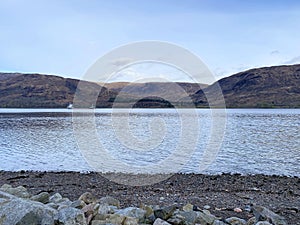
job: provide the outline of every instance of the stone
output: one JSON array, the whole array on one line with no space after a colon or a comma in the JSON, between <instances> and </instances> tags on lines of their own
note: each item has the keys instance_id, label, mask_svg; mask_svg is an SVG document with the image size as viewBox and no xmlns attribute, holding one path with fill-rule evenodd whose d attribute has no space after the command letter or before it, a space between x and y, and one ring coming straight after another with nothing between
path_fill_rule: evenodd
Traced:
<instances>
[{"instance_id":1,"label":"stone","mask_svg":"<svg viewBox=\"0 0 300 225\"><path fill-rule=\"evenodd\" d=\"M110 196L105 196L107 197L103 197L99 199L99 203L101 204L105 204L115 206L119 208L120 208L120 202L116 199Z\"/></svg>"},{"instance_id":2,"label":"stone","mask_svg":"<svg viewBox=\"0 0 300 225\"><path fill-rule=\"evenodd\" d=\"M189 211L193 211L194 206L191 204L189 203L184 206L183 207L183 211L188 212Z\"/></svg>"},{"instance_id":3,"label":"stone","mask_svg":"<svg viewBox=\"0 0 300 225\"><path fill-rule=\"evenodd\" d=\"M204 205L203 209L204 207L204 209L209 210L211 207L208 205Z\"/></svg>"},{"instance_id":4,"label":"stone","mask_svg":"<svg viewBox=\"0 0 300 225\"><path fill-rule=\"evenodd\" d=\"M184 217L180 215L175 215L173 216L166 221L173 225L185 225Z\"/></svg>"},{"instance_id":5,"label":"stone","mask_svg":"<svg viewBox=\"0 0 300 225\"><path fill-rule=\"evenodd\" d=\"M210 214L208 210L208 213L207 211L203 212L205 211L201 212L196 212L197 214L197 218L196 223L203 224L213 224L215 220L216 220L220 219L216 217L215 216Z\"/></svg>"},{"instance_id":6,"label":"stone","mask_svg":"<svg viewBox=\"0 0 300 225\"><path fill-rule=\"evenodd\" d=\"M78 209L69 207L68 208L64 208L58 211L57 220L58 222L63 224L66 225L87 225L85 217L82 211Z\"/></svg>"},{"instance_id":7,"label":"stone","mask_svg":"<svg viewBox=\"0 0 300 225\"><path fill-rule=\"evenodd\" d=\"M198 215L197 212L193 211L188 211L184 212L180 212L178 213L182 218L183 216L183 219L185 223L185 224L190 225L194 225L196 223Z\"/></svg>"},{"instance_id":8,"label":"stone","mask_svg":"<svg viewBox=\"0 0 300 225\"><path fill-rule=\"evenodd\" d=\"M145 219L146 211L142 209L134 207L127 207L129 208L122 209L115 212L115 214L123 215L127 217L130 217L137 218L139 222L141 222Z\"/></svg>"},{"instance_id":9,"label":"stone","mask_svg":"<svg viewBox=\"0 0 300 225\"><path fill-rule=\"evenodd\" d=\"M48 203L49 203L49 199L50 195L48 192L41 192L40 194L32 196L30 199L34 201L40 202L45 204Z\"/></svg>"},{"instance_id":10,"label":"stone","mask_svg":"<svg viewBox=\"0 0 300 225\"><path fill-rule=\"evenodd\" d=\"M17 225L26 224L30 225L33 224L40 224L51 225L55 222L54 218L57 212L56 210L45 205L39 202L29 200L29 199L20 198L5 192L0 191L0 217L1 225L8 225L19 224Z\"/></svg>"},{"instance_id":11,"label":"stone","mask_svg":"<svg viewBox=\"0 0 300 225\"><path fill-rule=\"evenodd\" d=\"M171 224L159 218L158 218L154 221L153 225L171 225Z\"/></svg>"},{"instance_id":12,"label":"stone","mask_svg":"<svg viewBox=\"0 0 300 225\"><path fill-rule=\"evenodd\" d=\"M122 225L126 217L122 215L116 214L109 214L109 217L106 219L106 223L109 223L117 225Z\"/></svg>"},{"instance_id":13,"label":"stone","mask_svg":"<svg viewBox=\"0 0 300 225\"><path fill-rule=\"evenodd\" d=\"M83 201L78 199L78 200L73 201L70 205L70 207L81 209L85 207L86 205L87 204Z\"/></svg>"},{"instance_id":14,"label":"stone","mask_svg":"<svg viewBox=\"0 0 300 225\"><path fill-rule=\"evenodd\" d=\"M154 216L157 218L159 218L163 220L166 220L170 218L175 210L176 210L177 207L174 205L172 206L170 206L157 209L154 210Z\"/></svg>"},{"instance_id":15,"label":"stone","mask_svg":"<svg viewBox=\"0 0 300 225\"><path fill-rule=\"evenodd\" d=\"M254 225L273 225L267 221L259 221L259 222Z\"/></svg>"},{"instance_id":16,"label":"stone","mask_svg":"<svg viewBox=\"0 0 300 225\"><path fill-rule=\"evenodd\" d=\"M82 194L79 198L79 200L81 200L87 204L94 203L98 200L94 197L94 195L89 192L86 192Z\"/></svg>"},{"instance_id":17,"label":"stone","mask_svg":"<svg viewBox=\"0 0 300 225\"><path fill-rule=\"evenodd\" d=\"M247 222L247 225L255 225L256 223L256 218L255 217L251 217Z\"/></svg>"},{"instance_id":18,"label":"stone","mask_svg":"<svg viewBox=\"0 0 300 225\"><path fill-rule=\"evenodd\" d=\"M111 214L115 213L118 209L116 206L112 206L105 204L100 204L98 210L98 214L100 215Z\"/></svg>"},{"instance_id":19,"label":"stone","mask_svg":"<svg viewBox=\"0 0 300 225\"><path fill-rule=\"evenodd\" d=\"M234 208L234 212L235 212L239 213L243 211L241 208Z\"/></svg>"},{"instance_id":20,"label":"stone","mask_svg":"<svg viewBox=\"0 0 300 225\"><path fill-rule=\"evenodd\" d=\"M253 213L257 221L268 221L273 224L276 225L287 225L287 224L284 218L275 213L268 209L262 206L252 206Z\"/></svg>"},{"instance_id":21,"label":"stone","mask_svg":"<svg viewBox=\"0 0 300 225\"><path fill-rule=\"evenodd\" d=\"M138 225L139 219L137 218L130 217L126 217L123 223L123 225Z\"/></svg>"},{"instance_id":22,"label":"stone","mask_svg":"<svg viewBox=\"0 0 300 225\"><path fill-rule=\"evenodd\" d=\"M50 196L49 201L50 202L54 203L58 203L62 201L63 198L62 197L59 193L55 193L54 195Z\"/></svg>"},{"instance_id":23,"label":"stone","mask_svg":"<svg viewBox=\"0 0 300 225\"><path fill-rule=\"evenodd\" d=\"M219 220L215 220L212 225L228 225L228 223L224 223L224 222Z\"/></svg>"},{"instance_id":24,"label":"stone","mask_svg":"<svg viewBox=\"0 0 300 225\"><path fill-rule=\"evenodd\" d=\"M15 187L15 188L10 185L6 184L5 184L1 186L0 191L2 191L8 193L17 197L24 198L30 198L31 196L28 192L26 188L22 186Z\"/></svg>"},{"instance_id":25,"label":"stone","mask_svg":"<svg viewBox=\"0 0 300 225\"><path fill-rule=\"evenodd\" d=\"M227 222L232 225L245 225L248 223L243 219L241 219L237 217L229 217L231 218L227 218L226 221Z\"/></svg>"}]
</instances>

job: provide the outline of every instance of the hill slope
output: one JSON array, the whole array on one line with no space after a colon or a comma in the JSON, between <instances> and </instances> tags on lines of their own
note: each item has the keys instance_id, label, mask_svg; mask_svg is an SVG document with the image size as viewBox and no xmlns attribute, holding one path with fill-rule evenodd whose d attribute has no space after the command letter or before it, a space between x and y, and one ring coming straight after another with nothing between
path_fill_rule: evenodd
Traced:
<instances>
[{"instance_id":1,"label":"hill slope","mask_svg":"<svg viewBox=\"0 0 300 225\"><path fill-rule=\"evenodd\" d=\"M291 65L289 66L278 66L253 69L246 71L224 78L209 86L201 85L201 90L198 84L184 83L131 83L128 87L128 83L123 82L105 84L103 88L99 84L83 81L85 85L85 90L77 90L81 93L84 93L83 100L79 103L79 107L88 107L95 103L90 99L89 95L101 90L96 103L97 107L112 107L113 103L120 107L126 107L130 106L139 107L172 107L168 101L176 102L176 105L184 107L192 107L192 105L187 103L186 93L190 96L197 107L208 107L206 95L211 96L214 101L209 103L217 106L220 99L224 96L227 107L250 107L254 108L263 107L282 107L300 108L300 65ZM73 100L79 80L65 78L49 75L10 73L0 73L0 107L34 108L43 107L50 108L54 107L65 108ZM218 96L216 90L218 89L218 85L222 88L223 95ZM121 90L123 94L120 99L118 96Z\"/></svg>"},{"instance_id":2,"label":"hill slope","mask_svg":"<svg viewBox=\"0 0 300 225\"><path fill-rule=\"evenodd\" d=\"M289 66L279 66L259 68L246 71L224 78L204 89L204 92L218 99L216 95L217 84L221 87L227 107L255 107L253 108L262 107L300 107L300 65L293 65ZM202 90L200 90L191 96L197 106L203 106L207 105L207 101Z\"/></svg>"}]
</instances>

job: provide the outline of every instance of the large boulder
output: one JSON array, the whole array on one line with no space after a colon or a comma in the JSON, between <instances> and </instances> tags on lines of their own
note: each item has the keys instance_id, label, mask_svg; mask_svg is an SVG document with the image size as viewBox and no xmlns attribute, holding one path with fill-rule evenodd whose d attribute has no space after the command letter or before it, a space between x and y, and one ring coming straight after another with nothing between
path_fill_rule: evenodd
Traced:
<instances>
[{"instance_id":1,"label":"large boulder","mask_svg":"<svg viewBox=\"0 0 300 225\"><path fill-rule=\"evenodd\" d=\"M0 191L0 219L1 225L19 225L23 224L32 225L37 224L50 225L54 224L54 219L57 211L52 208L45 205L39 202L33 201L27 199L19 198L15 196L5 192Z\"/></svg>"}]
</instances>

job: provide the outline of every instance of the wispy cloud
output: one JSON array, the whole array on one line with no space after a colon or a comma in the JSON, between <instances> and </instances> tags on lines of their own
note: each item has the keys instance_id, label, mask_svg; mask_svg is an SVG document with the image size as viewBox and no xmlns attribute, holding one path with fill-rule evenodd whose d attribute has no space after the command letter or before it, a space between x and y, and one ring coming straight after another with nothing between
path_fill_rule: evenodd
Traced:
<instances>
[{"instance_id":1,"label":"wispy cloud","mask_svg":"<svg viewBox=\"0 0 300 225\"><path fill-rule=\"evenodd\" d=\"M296 64L300 63L300 56L297 56L287 61L283 62L285 64Z\"/></svg>"}]
</instances>

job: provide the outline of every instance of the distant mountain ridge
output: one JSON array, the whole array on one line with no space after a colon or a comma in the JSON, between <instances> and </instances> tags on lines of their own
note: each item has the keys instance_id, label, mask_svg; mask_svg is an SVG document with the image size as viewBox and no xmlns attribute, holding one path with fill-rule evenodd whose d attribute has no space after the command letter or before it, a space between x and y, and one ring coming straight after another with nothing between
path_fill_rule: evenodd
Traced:
<instances>
[{"instance_id":1,"label":"distant mountain ridge","mask_svg":"<svg viewBox=\"0 0 300 225\"><path fill-rule=\"evenodd\" d=\"M179 82L181 83L130 83L122 82L114 83L102 84L83 81L86 89L77 91L87 94L84 101L80 102L79 107L87 107L95 102L89 101L89 95L101 89L95 106L108 108L115 104L121 107L128 107L128 104L137 107L194 107L207 107L210 105L218 105L218 99L224 96L225 102L227 107L244 108L259 108L263 107L292 108L300 108L300 65L285 65L281 66L266 67L253 69L238 73L220 80L211 85L198 84ZM50 75L11 73L0 73L0 107L31 108L64 108L73 101L79 80ZM223 96L218 96L217 92L218 84L223 93ZM214 102L208 103L206 95L211 96ZM188 99L192 99L194 104L188 103ZM172 105L168 100L172 99ZM119 97L121 92L123 97Z\"/></svg>"}]
</instances>

